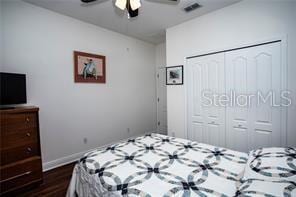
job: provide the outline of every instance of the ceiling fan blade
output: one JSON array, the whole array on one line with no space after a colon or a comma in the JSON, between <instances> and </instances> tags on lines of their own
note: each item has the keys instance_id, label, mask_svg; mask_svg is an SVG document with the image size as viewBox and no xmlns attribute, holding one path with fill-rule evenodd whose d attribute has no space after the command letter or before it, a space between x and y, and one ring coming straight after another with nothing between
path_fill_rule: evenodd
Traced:
<instances>
[{"instance_id":1,"label":"ceiling fan blade","mask_svg":"<svg viewBox=\"0 0 296 197\"><path fill-rule=\"evenodd\" d=\"M124 10L126 8L127 4L127 0L116 0L115 2L115 6L122 10Z\"/></svg>"},{"instance_id":2,"label":"ceiling fan blade","mask_svg":"<svg viewBox=\"0 0 296 197\"><path fill-rule=\"evenodd\" d=\"M132 9L133 10L139 9L141 6L141 1L139 0L129 0L130 4L130 6Z\"/></svg>"}]
</instances>

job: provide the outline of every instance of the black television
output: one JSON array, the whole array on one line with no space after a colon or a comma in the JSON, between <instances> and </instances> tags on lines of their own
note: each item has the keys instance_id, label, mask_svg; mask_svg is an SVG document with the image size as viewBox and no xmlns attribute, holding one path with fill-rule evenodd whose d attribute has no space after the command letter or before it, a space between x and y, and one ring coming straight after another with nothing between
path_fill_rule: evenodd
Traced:
<instances>
[{"instance_id":1,"label":"black television","mask_svg":"<svg viewBox=\"0 0 296 197\"><path fill-rule=\"evenodd\" d=\"M24 104L27 102L26 89L26 75L24 74L8 73L0 72L1 93L0 98L0 104L1 106L5 105Z\"/></svg>"}]
</instances>

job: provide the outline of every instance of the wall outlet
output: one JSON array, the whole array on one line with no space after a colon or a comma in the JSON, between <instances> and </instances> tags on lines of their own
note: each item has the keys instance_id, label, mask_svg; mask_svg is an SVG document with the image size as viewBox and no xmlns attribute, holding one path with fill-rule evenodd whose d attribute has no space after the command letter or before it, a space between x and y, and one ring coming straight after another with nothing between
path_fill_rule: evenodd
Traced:
<instances>
[{"instance_id":1,"label":"wall outlet","mask_svg":"<svg viewBox=\"0 0 296 197\"><path fill-rule=\"evenodd\" d=\"M129 135L130 131L130 128L127 128L127 132Z\"/></svg>"},{"instance_id":2,"label":"wall outlet","mask_svg":"<svg viewBox=\"0 0 296 197\"><path fill-rule=\"evenodd\" d=\"M88 143L88 139L86 138L87 137L83 138L83 143L86 144Z\"/></svg>"},{"instance_id":3,"label":"wall outlet","mask_svg":"<svg viewBox=\"0 0 296 197\"><path fill-rule=\"evenodd\" d=\"M175 132L173 132L171 133L172 137L175 137Z\"/></svg>"}]
</instances>

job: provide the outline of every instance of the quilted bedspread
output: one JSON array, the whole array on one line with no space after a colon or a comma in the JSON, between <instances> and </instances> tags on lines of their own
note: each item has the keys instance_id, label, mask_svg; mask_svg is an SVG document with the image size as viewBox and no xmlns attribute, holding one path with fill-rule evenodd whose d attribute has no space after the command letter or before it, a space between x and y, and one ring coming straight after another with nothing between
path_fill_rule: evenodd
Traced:
<instances>
[{"instance_id":1,"label":"quilted bedspread","mask_svg":"<svg viewBox=\"0 0 296 197\"><path fill-rule=\"evenodd\" d=\"M247 154L205 144L158 134L150 134L121 142L105 148L95 150L85 154L75 167L71 183L68 192L68 196L130 196L153 196L157 197L164 196L235 196L237 189L237 184L242 177L247 160Z\"/></svg>"}]
</instances>

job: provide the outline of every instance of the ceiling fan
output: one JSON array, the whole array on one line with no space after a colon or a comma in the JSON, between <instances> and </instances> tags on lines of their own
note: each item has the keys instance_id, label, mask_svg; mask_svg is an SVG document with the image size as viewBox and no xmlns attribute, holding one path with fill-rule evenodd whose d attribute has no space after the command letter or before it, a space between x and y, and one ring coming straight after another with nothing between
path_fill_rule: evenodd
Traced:
<instances>
[{"instance_id":1,"label":"ceiling fan","mask_svg":"<svg viewBox=\"0 0 296 197\"><path fill-rule=\"evenodd\" d=\"M129 18L137 17L139 12L139 8L141 7L141 0L116 0L115 2L115 6L122 10L126 10ZM153 0L160 3L177 3L180 1L178 0ZM99 0L80 0L85 4L91 4Z\"/></svg>"}]
</instances>

